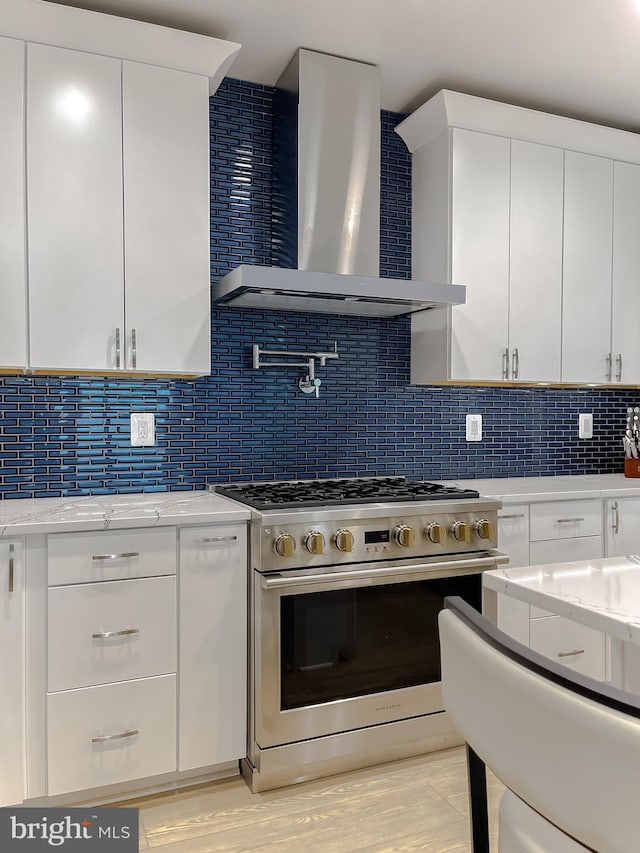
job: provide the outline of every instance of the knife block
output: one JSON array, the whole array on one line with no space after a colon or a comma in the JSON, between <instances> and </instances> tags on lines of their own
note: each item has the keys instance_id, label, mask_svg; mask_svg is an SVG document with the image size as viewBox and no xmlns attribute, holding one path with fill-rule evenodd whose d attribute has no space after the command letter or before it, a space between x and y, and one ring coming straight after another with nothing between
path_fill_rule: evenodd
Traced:
<instances>
[{"instance_id":1,"label":"knife block","mask_svg":"<svg viewBox=\"0 0 640 853\"><path fill-rule=\"evenodd\" d=\"M624 463L624 476L628 478L640 478L640 459L632 458L625 458Z\"/></svg>"}]
</instances>

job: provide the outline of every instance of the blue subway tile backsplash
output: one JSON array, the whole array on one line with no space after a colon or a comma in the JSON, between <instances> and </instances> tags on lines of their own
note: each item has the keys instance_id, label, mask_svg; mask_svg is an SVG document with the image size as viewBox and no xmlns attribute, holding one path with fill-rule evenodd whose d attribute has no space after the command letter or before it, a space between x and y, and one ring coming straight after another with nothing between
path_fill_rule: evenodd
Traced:
<instances>
[{"instance_id":1,"label":"blue subway tile backsplash","mask_svg":"<svg viewBox=\"0 0 640 853\"><path fill-rule=\"evenodd\" d=\"M402 474L435 479L445 478L603 473L622 470L622 436L626 406L640 400L640 390L543 388L415 387L409 384L409 319L382 320L221 308L212 311L212 376L193 381L72 377L0 377L0 496L6 498L119 493L189 489L232 479ZM269 264L272 258L271 195L273 88L227 78L211 101L211 268L213 281L240 263ZM404 116L382 112L381 275L410 278L411 161L408 152L393 128ZM337 343L340 358L317 370L322 383L319 400L298 391L299 367L252 369L251 346L255 343L267 348L325 350ZM128 442L130 412L150 411L156 414L157 446L133 449ZM476 445L465 442L464 417L467 412L483 413L484 440ZM577 439L578 412L594 413L594 439Z\"/></svg>"}]
</instances>

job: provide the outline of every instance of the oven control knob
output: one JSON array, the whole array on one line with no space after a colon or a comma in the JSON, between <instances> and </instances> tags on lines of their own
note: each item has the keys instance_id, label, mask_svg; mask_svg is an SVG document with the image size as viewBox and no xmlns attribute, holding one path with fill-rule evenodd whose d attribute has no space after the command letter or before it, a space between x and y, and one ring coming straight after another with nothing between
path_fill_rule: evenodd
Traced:
<instances>
[{"instance_id":1,"label":"oven control knob","mask_svg":"<svg viewBox=\"0 0 640 853\"><path fill-rule=\"evenodd\" d=\"M322 554L324 552L325 540L323 534L317 531L311 531L306 536L304 540L305 547L310 553L318 555Z\"/></svg>"},{"instance_id":2,"label":"oven control knob","mask_svg":"<svg viewBox=\"0 0 640 853\"><path fill-rule=\"evenodd\" d=\"M277 537L274 543L274 549L279 556L287 558L291 558L295 556L296 546L295 539L289 533L283 533Z\"/></svg>"},{"instance_id":3,"label":"oven control knob","mask_svg":"<svg viewBox=\"0 0 640 853\"><path fill-rule=\"evenodd\" d=\"M471 539L471 530L469 524L465 522L458 521L453 523L452 530L454 538L459 542L469 543Z\"/></svg>"},{"instance_id":4,"label":"oven control knob","mask_svg":"<svg viewBox=\"0 0 640 853\"><path fill-rule=\"evenodd\" d=\"M403 547L412 547L415 543L416 536L414 528L406 525L398 525L394 531L394 539L397 544Z\"/></svg>"},{"instance_id":5,"label":"oven control knob","mask_svg":"<svg viewBox=\"0 0 640 853\"><path fill-rule=\"evenodd\" d=\"M480 519L475 524L475 531L480 539L492 540L495 539L495 524L487 519Z\"/></svg>"},{"instance_id":6,"label":"oven control knob","mask_svg":"<svg viewBox=\"0 0 640 853\"><path fill-rule=\"evenodd\" d=\"M445 542L447 533L444 525L437 523L430 523L426 529L426 535L431 542L437 544L442 544Z\"/></svg>"},{"instance_id":7,"label":"oven control knob","mask_svg":"<svg viewBox=\"0 0 640 853\"><path fill-rule=\"evenodd\" d=\"M349 553L353 551L354 543L354 535L349 529L340 529L335 533L334 540L335 547L342 552Z\"/></svg>"}]
</instances>

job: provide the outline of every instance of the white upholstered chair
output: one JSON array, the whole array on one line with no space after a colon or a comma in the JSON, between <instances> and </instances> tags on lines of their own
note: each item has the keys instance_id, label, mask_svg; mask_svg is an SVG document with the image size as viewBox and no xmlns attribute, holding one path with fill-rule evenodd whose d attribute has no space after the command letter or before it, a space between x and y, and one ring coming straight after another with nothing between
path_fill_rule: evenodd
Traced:
<instances>
[{"instance_id":1,"label":"white upholstered chair","mask_svg":"<svg viewBox=\"0 0 640 853\"><path fill-rule=\"evenodd\" d=\"M449 598L439 616L444 705L467 743L473 851L479 853L489 850L486 792L485 765L507 786L499 808L499 853L577 853L588 850L604 853L637 853L640 849L640 698L578 674L537 654L505 635L461 599Z\"/></svg>"}]
</instances>

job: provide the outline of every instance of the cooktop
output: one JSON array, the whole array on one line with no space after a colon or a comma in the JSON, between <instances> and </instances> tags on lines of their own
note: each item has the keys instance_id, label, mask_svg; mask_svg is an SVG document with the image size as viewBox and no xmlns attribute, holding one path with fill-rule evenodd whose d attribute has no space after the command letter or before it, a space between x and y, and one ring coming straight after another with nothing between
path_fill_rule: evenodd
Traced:
<instances>
[{"instance_id":1,"label":"cooktop","mask_svg":"<svg viewBox=\"0 0 640 853\"><path fill-rule=\"evenodd\" d=\"M260 510L283 509L294 507L330 507L350 504L471 499L480 497L478 492L419 480L408 480L403 477L363 477L361 478L238 482L209 486L212 491Z\"/></svg>"}]
</instances>

